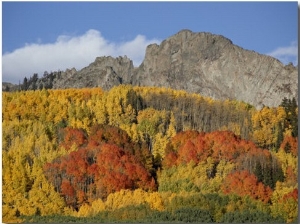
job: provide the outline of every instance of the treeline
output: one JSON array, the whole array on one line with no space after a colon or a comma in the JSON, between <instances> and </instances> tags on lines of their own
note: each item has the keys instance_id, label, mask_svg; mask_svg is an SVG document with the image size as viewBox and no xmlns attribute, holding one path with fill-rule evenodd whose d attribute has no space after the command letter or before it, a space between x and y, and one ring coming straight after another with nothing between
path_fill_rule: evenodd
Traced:
<instances>
[{"instance_id":1,"label":"treeline","mask_svg":"<svg viewBox=\"0 0 300 224\"><path fill-rule=\"evenodd\" d=\"M143 87L135 87L122 85L105 92L98 88L85 89L23 91L3 94L2 126L3 182L3 220L7 222L26 221L38 222L101 221L106 222L131 221L236 222L242 222L246 220L254 222L296 222L298 205L297 164L298 155L297 120L298 107L295 100L284 99L281 106L274 108L264 108L259 111L246 103L233 101L217 101L194 94L165 88Z\"/></svg>"},{"instance_id":2,"label":"treeline","mask_svg":"<svg viewBox=\"0 0 300 224\"><path fill-rule=\"evenodd\" d=\"M61 78L62 73L61 71L57 71L48 73L49 72L45 71L42 77L39 78L38 74L36 73L29 77L30 78L24 77L22 84L19 80L19 84L11 85L5 85L5 87L1 90L5 92L25 91L34 90L51 89L53 88L53 84Z\"/></svg>"}]
</instances>

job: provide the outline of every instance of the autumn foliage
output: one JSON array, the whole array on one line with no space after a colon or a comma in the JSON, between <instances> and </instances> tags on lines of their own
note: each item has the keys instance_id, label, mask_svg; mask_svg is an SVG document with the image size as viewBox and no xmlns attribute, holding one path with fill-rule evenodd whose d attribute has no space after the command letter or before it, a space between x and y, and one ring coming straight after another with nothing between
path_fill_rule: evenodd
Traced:
<instances>
[{"instance_id":1,"label":"autumn foliage","mask_svg":"<svg viewBox=\"0 0 300 224\"><path fill-rule=\"evenodd\" d=\"M286 153L290 153L294 156L298 156L298 137L286 136L283 140L283 141L280 146L280 150L284 150Z\"/></svg>"},{"instance_id":2,"label":"autumn foliage","mask_svg":"<svg viewBox=\"0 0 300 224\"><path fill-rule=\"evenodd\" d=\"M156 184L154 179L141 158L141 154L147 154L148 152L134 143L130 143L130 139L126 132L111 126L99 125L91 128L91 133L86 140L83 133L79 130L68 128L64 130L65 136L64 140L61 144L68 148L71 143L69 136L79 136L80 142L76 141L79 149L71 152L67 155L56 159L53 162L45 164L44 169L46 176L65 199L67 204L75 208L80 207L83 203L90 202L98 198L105 199L111 193L119 191L122 189L129 189L133 190L138 188L152 191L156 189ZM87 144L83 145L84 141Z\"/></svg>"},{"instance_id":3,"label":"autumn foliage","mask_svg":"<svg viewBox=\"0 0 300 224\"><path fill-rule=\"evenodd\" d=\"M247 196L247 195L253 198L254 199L258 199L266 203L270 201L270 199L272 192L271 188L267 186L267 187L262 184L262 183L257 181L259 180L257 178L254 174L250 174L249 171L245 170L243 171L238 171L228 175L225 180L221 188L224 193L227 194L235 194L241 196Z\"/></svg>"},{"instance_id":4,"label":"autumn foliage","mask_svg":"<svg viewBox=\"0 0 300 224\"><path fill-rule=\"evenodd\" d=\"M295 100L284 99L281 105L275 108L264 107L260 111L246 103L230 100L220 101L183 91L164 88L121 85L105 91L98 88L83 89L21 91L10 93L4 92L2 98L2 160L3 222L10 222L123 222L171 222L296 222L298 215L298 143L297 114L298 108Z\"/></svg>"},{"instance_id":5,"label":"autumn foliage","mask_svg":"<svg viewBox=\"0 0 300 224\"><path fill-rule=\"evenodd\" d=\"M263 152L263 150L258 149L253 142L243 140L231 132L227 131L217 131L209 133L200 132L194 131L187 131L178 134L170 141L166 148L166 156L163 162L166 167L169 167L173 165L186 164L192 161L198 163L205 160L209 157L213 159L216 163L223 159L229 162L237 162L239 157L248 153L251 154L252 151L256 151Z\"/></svg>"}]
</instances>

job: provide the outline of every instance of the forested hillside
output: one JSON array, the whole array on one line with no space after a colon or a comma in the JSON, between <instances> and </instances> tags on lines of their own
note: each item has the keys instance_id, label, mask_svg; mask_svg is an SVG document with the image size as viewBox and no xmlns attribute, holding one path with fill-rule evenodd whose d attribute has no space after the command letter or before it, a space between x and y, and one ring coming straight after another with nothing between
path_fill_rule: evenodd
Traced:
<instances>
[{"instance_id":1,"label":"forested hillside","mask_svg":"<svg viewBox=\"0 0 300 224\"><path fill-rule=\"evenodd\" d=\"M154 222L162 221L207 222L297 222L298 214L298 128L298 108L295 100L283 99L280 107L257 110L249 104L237 101L220 101L183 91L154 87L136 87L128 85L121 85L105 91L98 88L78 89L22 91L9 93L4 91L2 98L2 136L3 190L2 217L4 222Z\"/></svg>"}]
</instances>

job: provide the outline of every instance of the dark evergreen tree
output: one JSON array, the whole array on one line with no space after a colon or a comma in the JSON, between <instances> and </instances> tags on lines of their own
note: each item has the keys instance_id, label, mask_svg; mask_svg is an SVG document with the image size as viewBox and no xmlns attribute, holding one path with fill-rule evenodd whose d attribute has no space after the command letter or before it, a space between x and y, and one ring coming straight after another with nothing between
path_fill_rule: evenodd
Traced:
<instances>
[{"instance_id":1,"label":"dark evergreen tree","mask_svg":"<svg viewBox=\"0 0 300 224\"><path fill-rule=\"evenodd\" d=\"M28 82L27 77L25 77L22 85L22 90L27 90L28 88Z\"/></svg>"},{"instance_id":2,"label":"dark evergreen tree","mask_svg":"<svg viewBox=\"0 0 300 224\"><path fill-rule=\"evenodd\" d=\"M262 182L264 178L263 177L262 167L260 162L257 162L254 170L254 173L258 179L259 182Z\"/></svg>"},{"instance_id":3,"label":"dark evergreen tree","mask_svg":"<svg viewBox=\"0 0 300 224\"><path fill-rule=\"evenodd\" d=\"M7 92L11 91L10 90L9 86L5 86L5 87L4 91Z\"/></svg>"},{"instance_id":4,"label":"dark evergreen tree","mask_svg":"<svg viewBox=\"0 0 300 224\"><path fill-rule=\"evenodd\" d=\"M284 127L287 128L290 126L292 127L292 135L293 137L297 137L298 135L298 114L296 113L297 105L296 99L294 97L292 100L285 97L282 101L281 105L285 110L286 114L286 118L284 122Z\"/></svg>"},{"instance_id":5,"label":"dark evergreen tree","mask_svg":"<svg viewBox=\"0 0 300 224\"><path fill-rule=\"evenodd\" d=\"M284 129L282 123L279 122L277 125L278 132L277 133L277 139L275 145L276 153L280 147L281 144L284 138Z\"/></svg>"}]
</instances>

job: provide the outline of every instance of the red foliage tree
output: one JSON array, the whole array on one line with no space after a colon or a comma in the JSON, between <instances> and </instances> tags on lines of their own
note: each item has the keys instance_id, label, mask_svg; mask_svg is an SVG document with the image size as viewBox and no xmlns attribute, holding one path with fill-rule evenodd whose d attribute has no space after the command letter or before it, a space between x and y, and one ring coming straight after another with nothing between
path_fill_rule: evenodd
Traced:
<instances>
[{"instance_id":1,"label":"red foliage tree","mask_svg":"<svg viewBox=\"0 0 300 224\"><path fill-rule=\"evenodd\" d=\"M286 176L285 181L290 184L296 184L297 182L297 174L296 174L294 169L290 166L288 166L286 170Z\"/></svg>"},{"instance_id":2,"label":"red foliage tree","mask_svg":"<svg viewBox=\"0 0 300 224\"><path fill-rule=\"evenodd\" d=\"M293 200L298 201L298 189L295 189L289 193L285 194L282 199L284 200L282 201L285 201L289 199L290 198L295 199Z\"/></svg>"},{"instance_id":3,"label":"red foliage tree","mask_svg":"<svg viewBox=\"0 0 300 224\"><path fill-rule=\"evenodd\" d=\"M66 180L66 179L62 181L61 188L61 192L65 199L68 206L69 205L74 206L76 201L75 196L75 191L72 185L69 180L68 182L68 180Z\"/></svg>"},{"instance_id":4,"label":"red foliage tree","mask_svg":"<svg viewBox=\"0 0 300 224\"><path fill-rule=\"evenodd\" d=\"M92 127L91 126L90 134L88 138L88 147L86 148L92 149L105 143L114 144L124 149L125 151L135 155L146 167L148 163L152 163L152 156L145 144L135 143L137 142L132 142L130 138L127 133L123 130L119 128L109 125L104 125L100 124L102 125L96 125ZM147 167L148 170L151 171L152 167Z\"/></svg>"},{"instance_id":5,"label":"red foliage tree","mask_svg":"<svg viewBox=\"0 0 300 224\"><path fill-rule=\"evenodd\" d=\"M199 161L198 155L197 148L194 143L190 140L188 140L183 146L179 148L178 153L178 157L179 155L177 162L179 164L183 163L186 164L192 161L196 163L200 162Z\"/></svg>"},{"instance_id":6,"label":"red foliage tree","mask_svg":"<svg viewBox=\"0 0 300 224\"><path fill-rule=\"evenodd\" d=\"M57 190L63 195L68 205L72 205L73 207L77 207L88 201L92 201L97 198L105 199L108 194L124 189L133 189L140 188L146 190L156 190L156 185L155 180L145 165L146 163L147 150L137 144L132 143L127 134L123 131L110 126L98 126L93 128L87 141L82 139L75 142L81 147L76 151L74 151L45 165L44 168L46 177L55 185ZM74 133L77 134L82 132L71 129L66 134ZM71 137L66 137L67 143L62 143L69 145Z\"/></svg>"},{"instance_id":7,"label":"red foliage tree","mask_svg":"<svg viewBox=\"0 0 300 224\"><path fill-rule=\"evenodd\" d=\"M107 194L118 191L122 189L132 189L141 188L147 190L154 190L155 188L152 183L152 177L146 169L138 159L133 155L127 153L121 148L115 145L109 144L103 144L100 151L97 155L97 164L99 171L99 175L95 177L97 188L102 189L100 190L106 193L101 196L105 198Z\"/></svg>"},{"instance_id":8,"label":"red foliage tree","mask_svg":"<svg viewBox=\"0 0 300 224\"><path fill-rule=\"evenodd\" d=\"M229 174L225 179L221 188L224 194L235 194L241 196L247 196L247 195L254 199L258 199L266 203L270 201L270 199L272 192L271 188L267 186L265 186L260 182L258 182L257 178L254 174L250 174L249 171L245 170L243 171L239 171Z\"/></svg>"},{"instance_id":9,"label":"red foliage tree","mask_svg":"<svg viewBox=\"0 0 300 224\"><path fill-rule=\"evenodd\" d=\"M184 163L188 163L191 161L197 162L203 161L210 157L214 159L216 163L221 160L224 159L231 162L236 162L239 156L253 149L256 149L256 146L251 142L243 140L238 137L231 132L227 131L217 131L209 133L199 133L195 131L188 131L177 134L166 147L166 155L163 162L163 166L168 167L179 164Z\"/></svg>"},{"instance_id":10,"label":"red foliage tree","mask_svg":"<svg viewBox=\"0 0 300 224\"><path fill-rule=\"evenodd\" d=\"M169 152L164 158L163 163L162 161L163 167L169 168L167 167L171 167L176 164L177 160L178 160L178 156L176 152Z\"/></svg>"},{"instance_id":11,"label":"red foliage tree","mask_svg":"<svg viewBox=\"0 0 300 224\"><path fill-rule=\"evenodd\" d=\"M191 130L187 130L189 131L180 132L174 136L168 144L167 143L166 150L166 155L171 152L176 151L178 151L178 148L184 144L186 143L186 141L193 139L200 134L199 133L198 131Z\"/></svg>"},{"instance_id":12,"label":"red foliage tree","mask_svg":"<svg viewBox=\"0 0 300 224\"><path fill-rule=\"evenodd\" d=\"M76 147L80 147L84 145L87 141L86 135L83 130L67 127L62 130L63 134L63 140L60 144L60 146L64 147L67 151L68 150L75 144Z\"/></svg>"},{"instance_id":13,"label":"red foliage tree","mask_svg":"<svg viewBox=\"0 0 300 224\"><path fill-rule=\"evenodd\" d=\"M90 134L88 140L89 144L97 145L105 143L109 143L114 144L126 149L126 150L130 150L130 149L135 147L133 147L134 143L131 140L127 133L123 130L119 128L110 125L106 125L100 124L98 125L93 126L90 130Z\"/></svg>"}]
</instances>

